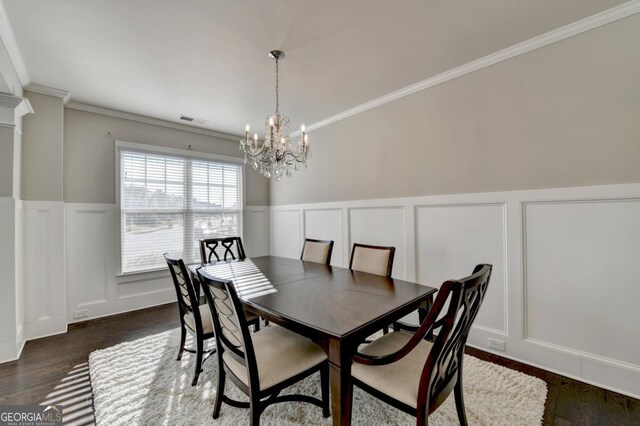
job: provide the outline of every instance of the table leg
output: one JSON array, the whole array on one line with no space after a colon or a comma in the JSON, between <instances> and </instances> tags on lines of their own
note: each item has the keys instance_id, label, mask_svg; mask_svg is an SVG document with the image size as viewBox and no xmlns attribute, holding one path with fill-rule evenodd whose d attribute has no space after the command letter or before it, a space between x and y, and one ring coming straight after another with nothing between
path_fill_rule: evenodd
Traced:
<instances>
[{"instance_id":1,"label":"table leg","mask_svg":"<svg viewBox=\"0 0 640 426\"><path fill-rule=\"evenodd\" d=\"M423 323L428 313L432 309L434 299L432 294L429 298L424 301L422 306L418 309L419 319L420 324ZM425 337L426 340L433 341L433 333L431 330Z\"/></svg>"},{"instance_id":2,"label":"table leg","mask_svg":"<svg viewBox=\"0 0 640 426\"><path fill-rule=\"evenodd\" d=\"M351 415L353 386L351 382L351 354L350 347L340 340L331 338L329 342L328 353L329 358L331 398L332 421L334 426L340 425L347 426L351 424Z\"/></svg>"}]
</instances>

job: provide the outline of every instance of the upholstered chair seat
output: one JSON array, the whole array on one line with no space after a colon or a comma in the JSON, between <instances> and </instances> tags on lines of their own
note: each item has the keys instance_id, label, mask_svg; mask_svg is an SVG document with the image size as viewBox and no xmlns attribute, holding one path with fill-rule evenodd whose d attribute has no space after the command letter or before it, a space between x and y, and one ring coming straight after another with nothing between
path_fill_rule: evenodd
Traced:
<instances>
[{"instance_id":1,"label":"upholstered chair seat","mask_svg":"<svg viewBox=\"0 0 640 426\"><path fill-rule=\"evenodd\" d=\"M280 327L274 326L249 334L245 311L232 281L217 278L200 269L197 273L213 316L218 360L218 375L212 417L218 419L223 402L231 406L250 409L248 425L258 426L260 422L260 415L266 407L276 403L298 401L312 404L322 408L322 413L325 418L330 416L329 401L329 366L327 356L320 346L302 336ZM320 373L321 399L308 395L293 394L279 395L281 391L318 372ZM250 403L230 399L225 393L225 384L227 376L245 395L249 396Z\"/></svg>"},{"instance_id":2,"label":"upholstered chair seat","mask_svg":"<svg viewBox=\"0 0 640 426\"><path fill-rule=\"evenodd\" d=\"M278 326L271 326L253 334L252 337L258 370L260 390L265 390L326 361L327 357L322 348L305 337ZM228 352L224 352L222 357L226 365L245 385L249 385L246 368L232 357Z\"/></svg>"},{"instance_id":3,"label":"upholstered chair seat","mask_svg":"<svg viewBox=\"0 0 640 426\"><path fill-rule=\"evenodd\" d=\"M385 402L415 417L417 426L427 426L429 416L453 393L460 426L467 426L463 392L463 373L464 351L469 332L486 293L491 275L492 265L479 263L474 269L472 275L459 280L449 280L443 283L438 292L435 302L414 334L395 332L383 336L363 348L353 356L352 381L348 386L355 385ZM350 419L350 405L345 416Z\"/></svg>"},{"instance_id":4,"label":"upholstered chair seat","mask_svg":"<svg viewBox=\"0 0 640 426\"><path fill-rule=\"evenodd\" d=\"M213 327L213 323L210 311L209 306L205 304L199 306L199 309L202 322L202 329L205 334L213 333L214 329ZM195 320L192 312L188 312L188 313L184 315L184 322L192 331L196 330Z\"/></svg>"},{"instance_id":5,"label":"upholstered chair seat","mask_svg":"<svg viewBox=\"0 0 640 426\"><path fill-rule=\"evenodd\" d=\"M432 347L432 343L423 339L409 354L397 361L386 365L377 366L354 363L352 367L352 373L353 377L391 397L412 407L416 408L422 370ZM407 344L413 335L405 333L393 332L380 337L365 347L360 353L371 356L380 356L395 352Z\"/></svg>"}]
</instances>

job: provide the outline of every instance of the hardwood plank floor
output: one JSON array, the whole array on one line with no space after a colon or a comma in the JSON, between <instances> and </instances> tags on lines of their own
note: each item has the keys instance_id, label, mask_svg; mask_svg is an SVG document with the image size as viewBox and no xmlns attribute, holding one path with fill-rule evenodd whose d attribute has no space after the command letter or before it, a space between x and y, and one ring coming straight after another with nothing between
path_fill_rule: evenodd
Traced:
<instances>
[{"instance_id":1,"label":"hardwood plank floor","mask_svg":"<svg viewBox=\"0 0 640 426\"><path fill-rule=\"evenodd\" d=\"M20 360L0 365L0 405L50 403L61 403L64 407L64 416L66 424L85 425L94 424L91 388L88 369L88 356L92 351L178 327L179 322L175 303L70 325L68 333L27 342ZM557 426L580 425L640 425L640 401L609 391L475 349L469 348L468 353L479 358L502 365L545 380L548 385L548 395L545 409L544 424Z\"/></svg>"}]
</instances>

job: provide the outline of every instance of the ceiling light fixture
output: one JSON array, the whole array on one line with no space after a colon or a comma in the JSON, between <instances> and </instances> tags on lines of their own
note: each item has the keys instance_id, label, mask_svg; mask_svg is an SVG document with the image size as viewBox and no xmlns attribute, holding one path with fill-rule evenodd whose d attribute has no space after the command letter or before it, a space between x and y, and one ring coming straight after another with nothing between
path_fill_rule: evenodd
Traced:
<instances>
[{"instance_id":1,"label":"ceiling light fixture","mask_svg":"<svg viewBox=\"0 0 640 426\"><path fill-rule=\"evenodd\" d=\"M304 124L301 128L301 139L296 143L290 141L289 132L290 122L288 117L279 113L279 61L285 57L284 53L278 50L274 50L269 53L270 58L275 60L276 66L276 84L275 88L276 100L275 113L267 116L265 124L266 132L264 141L259 141L257 132L250 139L250 127L247 123L245 130L245 138L240 141L240 149L245 155L245 164L249 164L267 178L274 177L278 182L283 175L290 177L293 171L297 171L300 165L307 166L307 161L310 157L310 145Z\"/></svg>"}]
</instances>

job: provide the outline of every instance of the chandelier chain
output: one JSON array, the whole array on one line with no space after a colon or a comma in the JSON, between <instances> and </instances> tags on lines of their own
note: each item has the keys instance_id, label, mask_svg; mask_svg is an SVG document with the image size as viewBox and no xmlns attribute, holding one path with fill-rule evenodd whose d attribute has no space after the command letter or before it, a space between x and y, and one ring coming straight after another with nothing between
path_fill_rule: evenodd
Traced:
<instances>
[{"instance_id":1,"label":"chandelier chain","mask_svg":"<svg viewBox=\"0 0 640 426\"><path fill-rule=\"evenodd\" d=\"M277 56L275 60L276 64L276 85L275 89L276 93L276 112L275 110L276 115L279 114L279 61Z\"/></svg>"}]
</instances>

